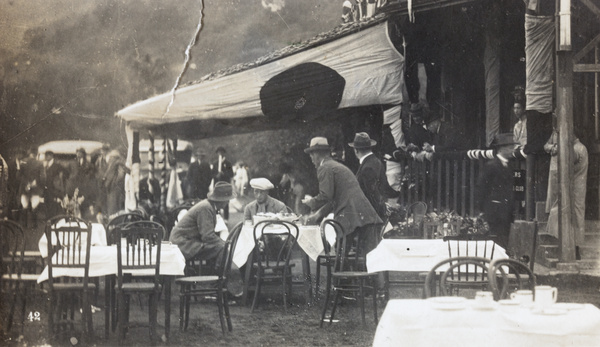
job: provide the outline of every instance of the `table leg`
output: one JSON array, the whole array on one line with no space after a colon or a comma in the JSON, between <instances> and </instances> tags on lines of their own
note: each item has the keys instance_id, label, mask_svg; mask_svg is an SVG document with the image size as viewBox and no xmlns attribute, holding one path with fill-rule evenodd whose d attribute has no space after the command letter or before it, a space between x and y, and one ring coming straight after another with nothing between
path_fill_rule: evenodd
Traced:
<instances>
[{"instance_id":1,"label":"table leg","mask_svg":"<svg viewBox=\"0 0 600 347\"><path fill-rule=\"evenodd\" d=\"M165 336L167 340L168 341L170 334L170 323L171 315L170 311L171 307L171 288L172 276L165 276L164 290L165 300Z\"/></svg>"},{"instance_id":2,"label":"table leg","mask_svg":"<svg viewBox=\"0 0 600 347\"><path fill-rule=\"evenodd\" d=\"M249 254L249 255L247 260L245 264L245 270L244 281L243 292L242 301L244 306L248 306L248 292L250 281L252 269L254 250Z\"/></svg>"},{"instance_id":3,"label":"table leg","mask_svg":"<svg viewBox=\"0 0 600 347\"><path fill-rule=\"evenodd\" d=\"M111 277L113 275L105 275L104 278L105 291L104 296L104 311L105 329L104 334L105 340L109 340L110 322L110 317L112 310L111 300L112 296L113 289Z\"/></svg>"},{"instance_id":4,"label":"table leg","mask_svg":"<svg viewBox=\"0 0 600 347\"><path fill-rule=\"evenodd\" d=\"M307 293L307 302L310 306L312 303L312 279L310 265L309 258L307 254L303 252L302 264L303 268L303 273L305 285Z\"/></svg>"}]
</instances>

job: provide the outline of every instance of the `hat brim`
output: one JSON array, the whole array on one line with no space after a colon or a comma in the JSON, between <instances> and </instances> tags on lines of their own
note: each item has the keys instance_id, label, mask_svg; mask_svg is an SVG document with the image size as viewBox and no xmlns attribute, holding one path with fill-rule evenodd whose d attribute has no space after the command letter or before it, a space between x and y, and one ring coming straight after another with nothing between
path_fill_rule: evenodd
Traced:
<instances>
[{"instance_id":1,"label":"hat brim","mask_svg":"<svg viewBox=\"0 0 600 347\"><path fill-rule=\"evenodd\" d=\"M316 146L309 147L305 149L304 150L305 153L310 153L316 151L331 151L331 147L330 146L320 145L314 145Z\"/></svg>"},{"instance_id":2,"label":"hat brim","mask_svg":"<svg viewBox=\"0 0 600 347\"><path fill-rule=\"evenodd\" d=\"M207 199L211 201L222 202L229 201L234 199L238 196L237 195L234 191L231 195L227 196L215 197L213 193L214 192L211 192L207 194Z\"/></svg>"},{"instance_id":3,"label":"hat brim","mask_svg":"<svg viewBox=\"0 0 600 347\"><path fill-rule=\"evenodd\" d=\"M348 144L350 147L358 149L369 148L370 148L376 145L377 143L378 142L370 138L370 145L366 146L367 145L356 145L355 142L349 143Z\"/></svg>"}]
</instances>

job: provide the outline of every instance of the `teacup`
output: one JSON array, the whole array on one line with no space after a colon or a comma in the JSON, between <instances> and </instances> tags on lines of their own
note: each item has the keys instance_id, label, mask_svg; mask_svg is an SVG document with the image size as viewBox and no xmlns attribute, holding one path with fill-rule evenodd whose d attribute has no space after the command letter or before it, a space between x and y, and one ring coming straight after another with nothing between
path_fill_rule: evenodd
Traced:
<instances>
[{"instance_id":1,"label":"teacup","mask_svg":"<svg viewBox=\"0 0 600 347\"><path fill-rule=\"evenodd\" d=\"M557 288L549 286L535 286L535 307L538 309L543 309L554 304L557 300Z\"/></svg>"},{"instance_id":2,"label":"teacup","mask_svg":"<svg viewBox=\"0 0 600 347\"><path fill-rule=\"evenodd\" d=\"M521 306L531 306L533 303L533 291L529 290L518 290L515 292L511 293L510 297L511 299L519 302Z\"/></svg>"}]
</instances>

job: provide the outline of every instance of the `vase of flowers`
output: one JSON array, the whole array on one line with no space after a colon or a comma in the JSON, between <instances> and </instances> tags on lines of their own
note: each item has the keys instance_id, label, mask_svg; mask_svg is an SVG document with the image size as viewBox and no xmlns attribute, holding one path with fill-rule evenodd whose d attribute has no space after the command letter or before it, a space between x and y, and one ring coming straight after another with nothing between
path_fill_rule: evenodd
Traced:
<instances>
[{"instance_id":1,"label":"vase of flowers","mask_svg":"<svg viewBox=\"0 0 600 347\"><path fill-rule=\"evenodd\" d=\"M81 218L81 212L80 208L81 204L86 198L83 196L79 196L79 190L77 187L74 191L72 198L67 195L62 199L57 199L57 202L59 202L67 215L73 216Z\"/></svg>"}]
</instances>

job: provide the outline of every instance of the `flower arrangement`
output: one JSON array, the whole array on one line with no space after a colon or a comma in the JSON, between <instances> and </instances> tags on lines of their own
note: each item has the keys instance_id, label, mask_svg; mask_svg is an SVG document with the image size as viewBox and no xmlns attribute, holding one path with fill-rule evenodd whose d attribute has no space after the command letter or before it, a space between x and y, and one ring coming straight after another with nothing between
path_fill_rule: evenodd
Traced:
<instances>
[{"instance_id":1,"label":"flower arrangement","mask_svg":"<svg viewBox=\"0 0 600 347\"><path fill-rule=\"evenodd\" d=\"M445 211L438 213L434 211L429 213L425 216L425 220L428 224L432 224L436 226L436 229L433 234L433 238L442 238L445 236L470 235L486 235L489 231L489 226L482 216L481 214L476 217L463 217L457 214L453 211Z\"/></svg>"},{"instance_id":2,"label":"flower arrangement","mask_svg":"<svg viewBox=\"0 0 600 347\"><path fill-rule=\"evenodd\" d=\"M61 207L65 210L66 214L77 217L81 218L81 213L80 209L81 203L85 200L85 196L79 196L79 190L80 189L76 188L71 199L67 194L62 200L57 198L57 202L61 203Z\"/></svg>"}]
</instances>

